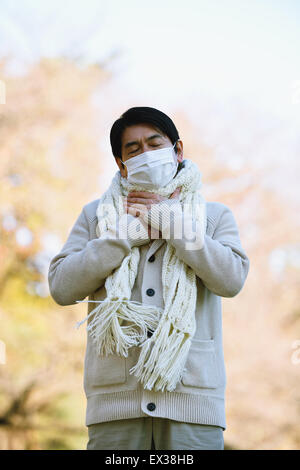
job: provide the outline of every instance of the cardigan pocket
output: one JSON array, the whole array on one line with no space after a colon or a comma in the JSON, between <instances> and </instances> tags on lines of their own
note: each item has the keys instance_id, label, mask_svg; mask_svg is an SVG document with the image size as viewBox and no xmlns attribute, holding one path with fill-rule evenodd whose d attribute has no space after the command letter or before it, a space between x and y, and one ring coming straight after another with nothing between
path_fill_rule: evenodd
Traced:
<instances>
[{"instance_id":1,"label":"cardigan pocket","mask_svg":"<svg viewBox=\"0 0 300 470\"><path fill-rule=\"evenodd\" d=\"M89 387L114 385L126 383L126 362L125 358L117 355L98 356L93 346L86 354L84 369L84 383Z\"/></svg>"},{"instance_id":2,"label":"cardigan pocket","mask_svg":"<svg viewBox=\"0 0 300 470\"><path fill-rule=\"evenodd\" d=\"M214 339L204 340L194 339L192 342L186 364L184 373L181 381L183 385L200 388L217 388L220 384L220 378L215 350Z\"/></svg>"}]
</instances>

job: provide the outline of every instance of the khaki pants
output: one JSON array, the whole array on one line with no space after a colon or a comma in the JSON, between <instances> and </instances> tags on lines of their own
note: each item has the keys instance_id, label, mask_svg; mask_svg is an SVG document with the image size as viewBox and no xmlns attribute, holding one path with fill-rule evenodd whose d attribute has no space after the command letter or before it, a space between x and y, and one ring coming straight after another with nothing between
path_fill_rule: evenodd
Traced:
<instances>
[{"instance_id":1,"label":"khaki pants","mask_svg":"<svg viewBox=\"0 0 300 470\"><path fill-rule=\"evenodd\" d=\"M88 430L89 439L87 445L87 450L195 450L224 450L223 428L218 426L197 424L180 422L164 418L152 417L141 417L131 419L117 420L89 425Z\"/></svg>"}]
</instances>

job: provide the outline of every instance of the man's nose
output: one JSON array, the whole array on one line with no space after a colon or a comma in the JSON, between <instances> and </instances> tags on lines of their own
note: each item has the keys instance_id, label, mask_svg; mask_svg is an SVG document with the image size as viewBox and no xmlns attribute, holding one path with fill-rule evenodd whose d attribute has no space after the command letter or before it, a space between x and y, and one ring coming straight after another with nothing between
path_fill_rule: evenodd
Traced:
<instances>
[{"instance_id":1,"label":"man's nose","mask_svg":"<svg viewBox=\"0 0 300 470\"><path fill-rule=\"evenodd\" d=\"M146 142L142 142L141 145L140 149L140 153L143 153L147 151L151 150L151 148L150 144Z\"/></svg>"}]
</instances>

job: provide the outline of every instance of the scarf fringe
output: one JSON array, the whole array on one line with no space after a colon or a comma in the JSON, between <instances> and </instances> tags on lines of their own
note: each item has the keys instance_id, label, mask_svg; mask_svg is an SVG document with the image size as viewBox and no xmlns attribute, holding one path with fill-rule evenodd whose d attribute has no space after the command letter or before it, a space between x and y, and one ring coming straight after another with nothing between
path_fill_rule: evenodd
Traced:
<instances>
[{"instance_id":1,"label":"scarf fringe","mask_svg":"<svg viewBox=\"0 0 300 470\"><path fill-rule=\"evenodd\" d=\"M159 331L157 330L152 337L148 339L143 343L137 364L128 371L136 376L142 383L145 389L159 391L173 391L185 372L184 368L187 358L191 343L190 334L180 331L172 326L172 322L169 320L164 324Z\"/></svg>"},{"instance_id":2,"label":"scarf fringe","mask_svg":"<svg viewBox=\"0 0 300 470\"><path fill-rule=\"evenodd\" d=\"M162 311L157 307L145 304L139 304L126 299L122 299L117 301L113 301L107 298L89 313L86 318L77 324L78 327L87 320L94 316L85 329L89 332L95 344L98 354L106 356L110 354L116 354L124 357L128 357L128 348L139 345L147 339L147 333L148 329L155 330L158 324L158 313ZM129 325L122 325L125 321L129 321Z\"/></svg>"}]
</instances>

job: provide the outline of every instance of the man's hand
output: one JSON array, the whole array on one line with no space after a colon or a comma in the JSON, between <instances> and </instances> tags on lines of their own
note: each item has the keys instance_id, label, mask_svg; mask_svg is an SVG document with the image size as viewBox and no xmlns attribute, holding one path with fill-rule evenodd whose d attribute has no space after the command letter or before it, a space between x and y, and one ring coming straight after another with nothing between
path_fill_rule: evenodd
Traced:
<instances>
[{"instance_id":1,"label":"man's hand","mask_svg":"<svg viewBox=\"0 0 300 470\"><path fill-rule=\"evenodd\" d=\"M147 213L151 208L151 204L156 204L163 201L168 199L177 198L181 190L181 187L178 187L170 196L169 198L162 196L158 194L146 191L133 191L129 193L127 197L124 201L124 207L127 212L137 217L138 217L143 213ZM154 234L156 238L162 238L161 231L154 230L149 224L148 227L148 232L150 239Z\"/></svg>"}]
</instances>

